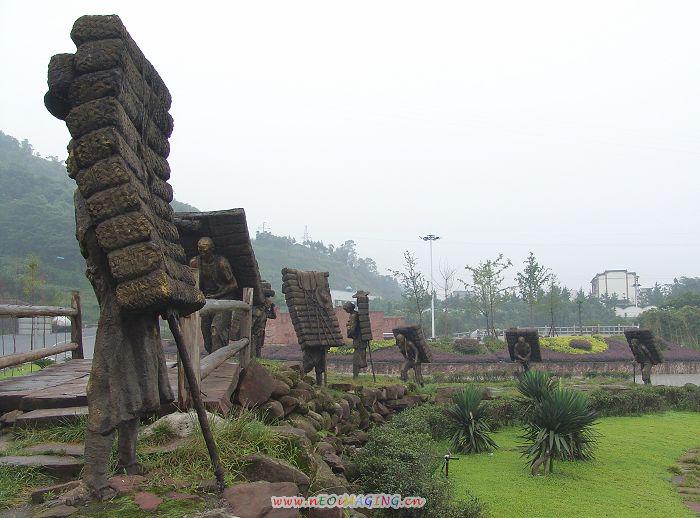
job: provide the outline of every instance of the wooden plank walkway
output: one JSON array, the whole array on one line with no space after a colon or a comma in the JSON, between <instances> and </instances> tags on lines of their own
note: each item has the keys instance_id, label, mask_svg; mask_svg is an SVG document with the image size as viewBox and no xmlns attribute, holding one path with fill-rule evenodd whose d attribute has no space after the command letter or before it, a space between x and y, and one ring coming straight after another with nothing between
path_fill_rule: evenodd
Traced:
<instances>
[{"instance_id":1,"label":"wooden plank walkway","mask_svg":"<svg viewBox=\"0 0 700 518\"><path fill-rule=\"evenodd\" d=\"M34 410L82 407L87 405L86 390L92 360L69 360L26 375L13 377L0 380L0 414L14 410L20 410L27 412ZM240 371L238 364L225 362L202 381L201 389L204 402L208 410L227 415L231 408L230 398L237 385ZM177 402L177 367L169 364L169 375L170 383ZM162 409L163 414L172 412L177 409L174 404Z\"/></svg>"}]
</instances>

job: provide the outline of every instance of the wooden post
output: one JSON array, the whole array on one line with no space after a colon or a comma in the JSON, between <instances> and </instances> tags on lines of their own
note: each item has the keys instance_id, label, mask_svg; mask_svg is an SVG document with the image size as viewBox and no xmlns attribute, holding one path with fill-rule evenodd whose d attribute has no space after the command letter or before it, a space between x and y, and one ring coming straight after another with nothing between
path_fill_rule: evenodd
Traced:
<instances>
[{"instance_id":1,"label":"wooden post","mask_svg":"<svg viewBox=\"0 0 700 518\"><path fill-rule=\"evenodd\" d=\"M184 345L187 350L197 381L197 385L201 387L200 358L200 352L203 346L204 341L201 329L201 318L198 310L188 316L179 318L179 323L184 339ZM181 359L178 355L178 405L182 411L190 408L192 403L189 389ZM198 287L199 281L198 269L193 269L193 275Z\"/></svg>"},{"instance_id":2,"label":"wooden post","mask_svg":"<svg viewBox=\"0 0 700 518\"><path fill-rule=\"evenodd\" d=\"M76 315L70 317L71 329L71 341L79 346L72 351L72 359L84 359L83 341L82 332L82 317L80 297L80 291L72 291L71 307L77 311Z\"/></svg>"},{"instance_id":3,"label":"wooden post","mask_svg":"<svg viewBox=\"0 0 700 518\"><path fill-rule=\"evenodd\" d=\"M252 341L252 319L253 297L253 288L243 288L243 301L250 306L244 313L241 319L240 330L240 338L248 338L248 345L240 353L240 366L244 369L249 365L251 358L251 350L253 346Z\"/></svg>"}]
</instances>

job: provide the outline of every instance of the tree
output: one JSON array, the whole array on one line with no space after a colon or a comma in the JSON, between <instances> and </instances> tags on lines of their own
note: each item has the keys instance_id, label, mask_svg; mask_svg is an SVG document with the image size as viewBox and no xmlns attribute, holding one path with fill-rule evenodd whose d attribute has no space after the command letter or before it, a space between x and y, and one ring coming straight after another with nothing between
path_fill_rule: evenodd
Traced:
<instances>
[{"instance_id":1,"label":"tree","mask_svg":"<svg viewBox=\"0 0 700 518\"><path fill-rule=\"evenodd\" d=\"M37 295L45 283L45 280L40 277L39 268L39 259L35 254L30 254L27 258L25 264L25 271L22 275L21 279L22 291L30 304L37 304Z\"/></svg>"},{"instance_id":2,"label":"tree","mask_svg":"<svg viewBox=\"0 0 700 518\"><path fill-rule=\"evenodd\" d=\"M417 261L414 254L406 250L404 253L404 271L389 270L392 275L397 279L402 288L402 296L406 302L409 314L414 314L417 318L418 322L422 326L422 317L430 300L430 294L427 280L424 277L417 269Z\"/></svg>"},{"instance_id":3,"label":"tree","mask_svg":"<svg viewBox=\"0 0 700 518\"><path fill-rule=\"evenodd\" d=\"M582 335L582 311L583 305L586 301L585 295L582 288L577 292L577 296L575 300L577 307L578 319L579 331Z\"/></svg>"},{"instance_id":4,"label":"tree","mask_svg":"<svg viewBox=\"0 0 700 518\"><path fill-rule=\"evenodd\" d=\"M548 298L550 317L550 325L549 336L556 336L555 310L559 307L561 300L562 290L560 286L558 285L556 277L552 275L549 280L550 282Z\"/></svg>"},{"instance_id":5,"label":"tree","mask_svg":"<svg viewBox=\"0 0 700 518\"><path fill-rule=\"evenodd\" d=\"M448 307L455 280L455 276L457 271L456 268L452 268L446 260L444 263L440 263L439 267L439 271L441 279L441 289L443 293L443 304L442 325L443 333L445 336L449 334L449 329L450 325L449 318L449 307Z\"/></svg>"},{"instance_id":6,"label":"tree","mask_svg":"<svg viewBox=\"0 0 700 518\"><path fill-rule=\"evenodd\" d=\"M468 291L472 292L477 302L477 306L479 311L485 319L486 323L486 329L488 336L496 336L494 320L494 314L499 304L503 301L504 293L511 288L502 286L504 280L503 272L511 266L512 262L508 259L504 259L503 254L499 254L495 259L488 259L480 263L476 268L468 265L464 268L470 272L472 278L471 282L459 279Z\"/></svg>"},{"instance_id":7,"label":"tree","mask_svg":"<svg viewBox=\"0 0 700 518\"><path fill-rule=\"evenodd\" d=\"M516 277L520 294L524 301L528 304L530 315L530 324L534 326L534 305L541 299L543 286L547 283L552 275L549 269L538 263L533 253L531 251L525 262L525 266L522 272L518 272Z\"/></svg>"}]
</instances>

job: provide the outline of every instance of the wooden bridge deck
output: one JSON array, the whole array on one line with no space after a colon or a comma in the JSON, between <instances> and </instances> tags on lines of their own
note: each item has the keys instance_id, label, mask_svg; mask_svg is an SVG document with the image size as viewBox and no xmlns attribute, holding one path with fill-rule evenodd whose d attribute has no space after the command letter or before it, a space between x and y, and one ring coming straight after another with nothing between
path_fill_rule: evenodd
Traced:
<instances>
[{"instance_id":1,"label":"wooden bridge deck","mask_svg":"<svg viewBox=\"0 0 700 518\"><path fill-rule=\"evenodd\" d=\"M86 389L91 367L91 360L72 360L57 364L27 375L11 377L0 381L0 414L14 410L21 410L25 412L48 409L71 409L87 406ZM231 408L230 398L237 385L239 376L239 364L225 362L204 379L201 387L204 403L208 410L227 415ZM177 366L169 364L169 380L177 401ZM163 413L171 413L177 409L174 404L162 409Z\"/></svg>"}]
</instances>

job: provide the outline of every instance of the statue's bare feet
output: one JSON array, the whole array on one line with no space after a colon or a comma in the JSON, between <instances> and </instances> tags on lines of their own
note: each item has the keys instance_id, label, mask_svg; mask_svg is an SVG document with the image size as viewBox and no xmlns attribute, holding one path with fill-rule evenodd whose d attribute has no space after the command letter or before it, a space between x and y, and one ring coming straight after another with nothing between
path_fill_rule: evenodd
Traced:
<instances>
[{"instance_id":1,"label":"statue's bare feet","mask_svg":"<svg viewBox=\"0 0 700 518\"><path fill-rule=\"evenodd\" d=\"M144 475L148 472L146 468L141 464L137 462L129 465L121 465L121 464L117 466L117 471L121 470L123 469L127 475Z\"/></svg>"},{"instance_id":2,"label":"statue's bare feet","mask_svg":"<svg viewBox=\"0 0 700 518\"><path fill-rule=\"evenodd\" d=\"M117 492L109 486L107 486L99 490L93 490L81 481L77 487L59 496L55 499L49 502L50 506L64 505L73 506L80 506L92 501L103 501L111 499L117 496Z\"/></svg>"}]
</instances>

